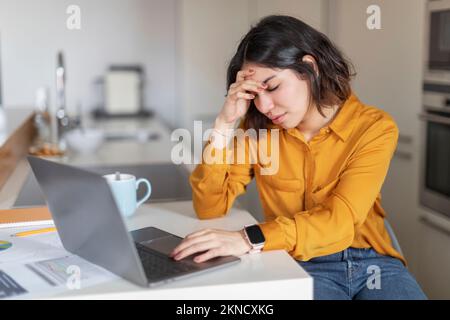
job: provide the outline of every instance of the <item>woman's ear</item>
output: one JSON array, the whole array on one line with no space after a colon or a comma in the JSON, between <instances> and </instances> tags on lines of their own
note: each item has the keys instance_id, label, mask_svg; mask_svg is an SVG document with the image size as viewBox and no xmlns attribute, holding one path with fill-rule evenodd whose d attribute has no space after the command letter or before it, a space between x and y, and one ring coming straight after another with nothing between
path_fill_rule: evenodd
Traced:
<instances>
[{"instance_id":1,"label":"woman's ear","mask_svg":"<svg viewBox=\"0 0 450 320\"><path fill-rule=\"evenodd\" d=\"M308 63L312 65L315 72L317 76L319 75L319 71L318 68L317 63L314 57L310 55L305 55L304 57L303 55L302 62Z\"/></svg>"}]
</instances>

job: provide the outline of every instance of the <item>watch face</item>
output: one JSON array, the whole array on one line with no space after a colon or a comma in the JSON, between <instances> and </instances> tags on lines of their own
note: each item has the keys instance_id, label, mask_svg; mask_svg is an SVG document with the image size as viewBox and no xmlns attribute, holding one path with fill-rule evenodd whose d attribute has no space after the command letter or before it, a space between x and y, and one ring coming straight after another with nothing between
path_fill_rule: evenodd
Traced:
<instances>
[{"instance_id":1,"label":"watch face","mask_svg":"<svg viewBox=\"0 0 450 320\"><path fill-rule=\"evenodd\" d=\"M253 226L246 227L245 230L249 239L252 244L258 244L263 243L265 242L265 238L263 234L263 233L258 225L251 225Z\"/></svg>"}]
</instances>

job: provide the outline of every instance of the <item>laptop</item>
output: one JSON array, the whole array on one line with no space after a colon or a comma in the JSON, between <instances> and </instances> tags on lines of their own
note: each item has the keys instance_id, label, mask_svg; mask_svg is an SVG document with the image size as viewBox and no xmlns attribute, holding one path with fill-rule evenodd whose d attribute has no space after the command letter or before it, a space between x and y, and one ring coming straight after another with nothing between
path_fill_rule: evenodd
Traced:
<instances>
[{"instance_id":1,"label":"laptop","mask_svg":"<svg viewBox=\"0 0 450 320\"><path fill-rule=\"evenodd\" d=\"M29 156L28 161L45 197L63 246L66 250L108 270L123 278L141 286L155 286L225 267L238 263L240 259L234 256L218 257L202 263L193 262L193 255L178 262L169 257L170 252L181 242L182 238L170 233L154 227L149 227L129 232L116 204L112 193L106 180L100 175L74 167L35 157Z\"/></svg>"}]
</instances>

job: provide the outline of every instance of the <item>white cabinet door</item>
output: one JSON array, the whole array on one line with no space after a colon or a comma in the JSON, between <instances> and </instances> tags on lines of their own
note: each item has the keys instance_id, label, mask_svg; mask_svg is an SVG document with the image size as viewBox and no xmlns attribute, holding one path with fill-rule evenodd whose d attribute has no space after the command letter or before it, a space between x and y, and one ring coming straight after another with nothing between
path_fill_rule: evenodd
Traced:
<instances>
[{"instance_id":1,"label":"white cabinet door","mask_svg":"<svg viewBox=\"0 0 450 320\"><path fill-rule=\"evenodd\" d=\"M428 223L420 221L420 235L417 240L419 243L416 243L420 249L420 256L418 260L418 280L419 282L430 299L450 299L450 233Z\"/></svg>"}]
</instances>

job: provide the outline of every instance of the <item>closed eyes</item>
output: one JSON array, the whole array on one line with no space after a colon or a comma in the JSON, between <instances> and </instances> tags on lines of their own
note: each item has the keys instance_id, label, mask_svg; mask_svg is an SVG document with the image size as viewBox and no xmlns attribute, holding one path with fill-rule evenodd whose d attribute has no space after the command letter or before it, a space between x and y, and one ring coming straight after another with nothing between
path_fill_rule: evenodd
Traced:
<instances>
[{"instance_id":1,"label":"closed eyes","mask_svg":"<svg viewBox=\"0 0 450 320\"><path fill-rule=\"evenodd\" d=\"M268 92L272 92L276 90L279 86L278 84L276 87L272 88L268 88L267 90Z\"/></svg>"},{"instance_id":2,"label":"closed eyes","mask_svg":"<svg viewBox=\"0 0 450 320\"><path fill-rule=\"evenodd\" d=\"M276 90L280 85L278 85L273 88L269 88L265 90L268 92L272 92ZM258 99L259 94L257 92L255 99Z\"/></svg>"}]
</instances>

